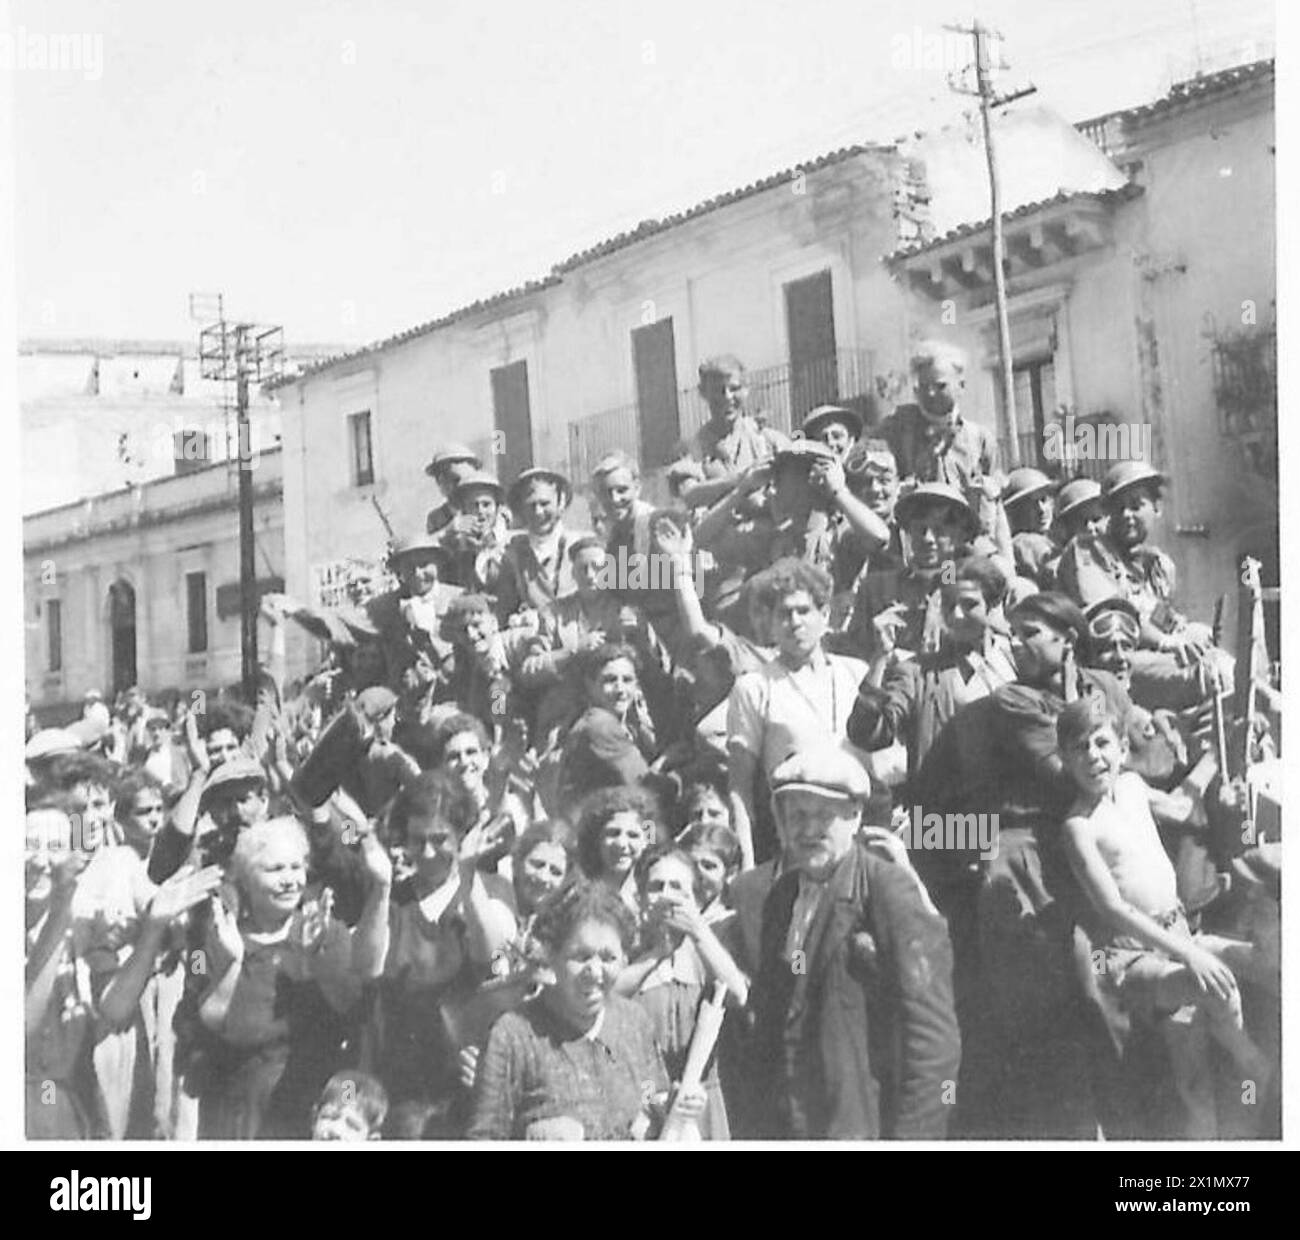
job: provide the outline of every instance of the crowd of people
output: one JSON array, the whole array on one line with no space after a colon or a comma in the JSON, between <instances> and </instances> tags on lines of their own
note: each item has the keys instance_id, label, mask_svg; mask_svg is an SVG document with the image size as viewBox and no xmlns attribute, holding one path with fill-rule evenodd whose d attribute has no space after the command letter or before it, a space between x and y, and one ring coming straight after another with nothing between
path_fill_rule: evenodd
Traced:
<instances>
[{"instance_id":1,"label":"crowd of people","mask_svg":"<svg viewBox=\"0 0 1300 1240\"><path fill-rule=\"evenodd\" d=\"M261 605L272 636L256 695L184 693L167 705L132 690L111 709L94 694L70 728L27 729L27 1128L32 1137L587 1140L1142 1138L1270 1135L1278 1124L1278 849L1258 831L1246 766L1273 755L1279 724L1266 666L1248 709L1223 719L1224 686L1250 673L1178 610L1173 560L1151 541L1167 480L1144 460L1116 462L1101 482L1020 468L1003 477L988 435L961 414L966 359L945 343L922 345L911 363L916 399L871 425L857 408L819 406L787 437L747 412L745 370L734 356L708 359L699 374L710 417L666 472L667 503L651 504L634 457L613 451L586 478L592 530L567 525L575 481L544 467L500 480L466 447L442 446L427 469L442 496L423 529L390 544L391 588L332 610L269 595ZM321 641L321 664L303 683L284 683L285 630L299 623ZM1224 735L1248 760L1224 771Z\"/></svg>"}]
</instances>

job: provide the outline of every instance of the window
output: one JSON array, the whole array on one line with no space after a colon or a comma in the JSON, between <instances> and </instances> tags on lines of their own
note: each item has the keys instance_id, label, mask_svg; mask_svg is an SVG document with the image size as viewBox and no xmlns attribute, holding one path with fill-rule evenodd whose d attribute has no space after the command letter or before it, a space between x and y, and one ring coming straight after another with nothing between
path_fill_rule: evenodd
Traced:
<instances>
[{"instance_id":1,"label":"window","mask_svg":"<svg viewBox=\"0 0 1300 1240\"><path fill-rule=\"evenodd\" d=\"M61 600L49 600L45 602L46 616L47 656L47 670L52 673L62 671L62 637Z\"/></svg>"},{"instance_id":2,"label":"window","mask_svg":"<svg viewBox=\"0 0 1300 1240\"><path fill-rule=\"evenodd\" d=\"M1013 389L1022 463L1041 468L1045 463L1044 450L1047 424L1056 406L1056 394L1054 360L1049 356L1016 361L1013 365Z\"/></svg>"},{"instance_id":3,"label":"window","mask_svg":"<svg viewBox=\"0 0 1300 1240\"><path fill-rule=\"evenodd\" d=\"M176 475L186 474L205 467L212 462L212 455L210 438L205 432L194 429L185 429L174 434L174 470Z\"/></svg>"},{"instance_id":4,"label":"window","mask_svg":"<svg viewBox=\"0 0 1300 1240\"><path fill-rule=\"evenodd\" d=\"M371 423L371 415L369 410L349 415L349 423L353 485L357 487L371 485L374 481L374 474Z\"/></svg>"},{"instance_id":5,"label":"window","mask_svg":"<svg viewBox=\"0 0 1300 1240\"><path fill-rule=\"evenodd\" d=\"M193 654L206 652L208 648L206 576L203 571L186 573L186 594L188 641L188 653Z\"/></svg>"},{"instance_id":6,"label":"window","mask_svg":"<svg viewBox=\"0 0 1300 1240\"><path fill-rule=\"evenodd\" d=\"M512 478L533 465L531 415L527 361L519 361L491 370L490 379L494 413L494 424L503 450L503 458L499 463L501 477Z\"/></svg>"}]
</instances>

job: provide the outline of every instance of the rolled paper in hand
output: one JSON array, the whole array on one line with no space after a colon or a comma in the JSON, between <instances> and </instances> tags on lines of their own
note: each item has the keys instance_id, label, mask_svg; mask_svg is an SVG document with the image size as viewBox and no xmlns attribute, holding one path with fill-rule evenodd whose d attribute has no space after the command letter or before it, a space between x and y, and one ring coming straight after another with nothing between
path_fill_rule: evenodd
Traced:
<instances>
[{"instance_id":1,"label":"rolled paper in hand","mask_svg":"<svg viewBox=\"0 0 1300 1240\"><path fill-rule=\"evenodd\" d=\"M720 982L715 985L713 993L701 1006L678 1090L700 1086L720 1034L725 1013L726 986ZM660 1141L682 1143L696 1142L702 1140L698 1122L693 1119L683 1119L670 1110L660 1134Z\"/></svg>"}]
</instances>

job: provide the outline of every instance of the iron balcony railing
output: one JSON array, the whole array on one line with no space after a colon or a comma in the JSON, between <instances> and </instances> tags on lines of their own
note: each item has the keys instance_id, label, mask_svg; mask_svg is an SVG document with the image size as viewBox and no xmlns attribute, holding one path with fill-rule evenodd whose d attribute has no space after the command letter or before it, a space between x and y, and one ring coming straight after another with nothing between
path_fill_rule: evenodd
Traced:
<instances>
[{"instance_id":1,"label":"iron balcony railing","mask_svg":"<svg viewBox=\"0 0 1300 1240\"><path fill-rule=\"evenodd\" d=\"M870 420L874 411L874 353L866 349L847 349L809 363L779 365L747 372L747 409L766 424L787 433L796 428L804 415L819 404L838 403L853 408ZM576 483L584 485L596 463L609 452L620 449L639 460L643 471L650 472L669 462L662 452L649 454L663 459L648 459L641 447L646 441L637 404L630 404L577 419L569 424L569 468ZM680 442L690 438L708 419L708 408L695 386L682 388L677 395L678 421L675 436L654 436L655 443Z\"/></svg>"}]
</instances>

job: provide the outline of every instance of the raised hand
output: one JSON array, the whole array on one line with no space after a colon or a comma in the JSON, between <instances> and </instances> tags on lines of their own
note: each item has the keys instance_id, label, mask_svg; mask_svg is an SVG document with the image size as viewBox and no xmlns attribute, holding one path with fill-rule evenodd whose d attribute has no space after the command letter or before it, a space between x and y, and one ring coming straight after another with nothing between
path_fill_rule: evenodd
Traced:
<instances>
[{"instance_id":1,"label":"raised hand","mask_svg":"<svg viewBox=\"0 0 1300 1240\"><path fill-rule=\"evenodd\" d=\"M209 866L199 870L187 865L167 879L156 891L148 906L147 917L149 922L158 927L165 927L215 892L221 884L223 876L221 866Z\"/></svg>"},{"instance_id":2,"label":"raised hand","mask_svg":"<svg viewBox=\"0 0 1300 1240\"><path fill-rule=\"evenodd\" d=\"M300 922L301 946L308 952L318 952L324 944L326 933L332 917L334 894L331 888L325 888L318 899L306 901L302 904L300 911Z\"/></svg>"},{"instance_id":3,"label":"raised hand","mask_svg":"<svg viewBox=\"0 0 1300 1240\"><path fill-rule=\"evenodd\" d=\"M241 962L244 955L244 941L238 926L235 914L230 911L219 893L211 896L212 924L217 944L232 961Z\"/></svg>"}]
</instances>

